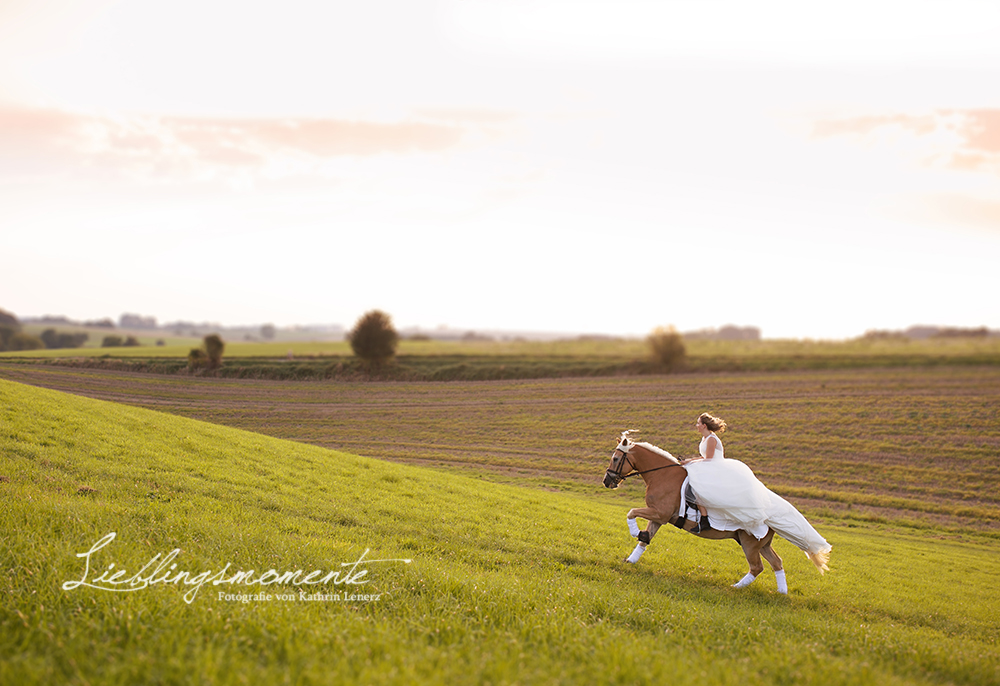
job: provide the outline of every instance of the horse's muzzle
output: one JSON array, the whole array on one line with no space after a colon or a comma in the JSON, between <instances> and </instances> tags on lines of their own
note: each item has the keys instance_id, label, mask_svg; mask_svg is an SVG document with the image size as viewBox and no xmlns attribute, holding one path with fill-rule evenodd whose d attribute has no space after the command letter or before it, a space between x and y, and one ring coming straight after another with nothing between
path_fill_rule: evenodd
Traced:
<instances>
[{"instance_id":1,"label":"horse's muzzle","mask_svg":"<svg viewBox=\"0 0 1000 686\"><path fill-rule=\"evenodd\" d=\"M607 470L603 482L603 484L606 488L615 489L618 487L623 480L619 475Z\"/></svg>"}]
</instances>

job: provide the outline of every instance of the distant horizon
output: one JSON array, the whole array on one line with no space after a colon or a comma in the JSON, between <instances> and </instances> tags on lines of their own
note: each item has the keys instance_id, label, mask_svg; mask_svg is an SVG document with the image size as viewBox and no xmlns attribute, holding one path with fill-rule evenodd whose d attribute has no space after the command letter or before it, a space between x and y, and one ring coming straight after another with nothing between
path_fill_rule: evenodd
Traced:
<instances>
[{"instance_id":1,"label":"distant horizon","mask_svg":"<svg viewBox=\"0 0 1000 686\"><path fill-rule=\"evenodd\" d=\"M466 333L503 337L532 336L544 338L599 336L626 338L643 338L653 331L617 333L597 330L572 330L484 327L469 327L440 324L435 326L417 325L400 325L394 321L394 326L401 332L432 334L436 332L457 336ZM683 335L716 332L726 327L760 329L760 340L844 341L859 338L872 331L900 333L915 329L968 330L987 329L990 335L1000 335L1000 329L994 329L985 325L970 327L947 324L915 323L897 329L885 327L866 330L853 335L825 338L809 336L769 336L763 328L752 324L738 324L727 322L722 324L694 329L675 328ZM278 330L291 331L297 329L321 329L350 331L355 322L316 322L279 325L272 322L259 322L235 324L187 319L174 319L161 321L156 317L156 328L151 330L160 330L179 324L203 328L217 327L221 330L251 331L272 323ZM142 330L142 327L120 326L119 320L108 316L78 319L62 314L24 315L13 313L22 323L43 323L47 319L57 320L64 317L71 326L86 326L85 322L112 320L116 329Z\"/></svg>"}]
</instances>

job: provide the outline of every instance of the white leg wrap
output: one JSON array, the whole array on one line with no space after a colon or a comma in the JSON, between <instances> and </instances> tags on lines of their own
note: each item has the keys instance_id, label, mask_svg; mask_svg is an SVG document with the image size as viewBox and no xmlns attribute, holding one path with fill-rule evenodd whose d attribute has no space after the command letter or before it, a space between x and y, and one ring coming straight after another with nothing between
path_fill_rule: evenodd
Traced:
<instances>
[{"instance_id":1,"label":"white leg wrap","mask_svg":"<svg viewBox=\"0 0 1000 686\"><path fill-rule=\"evenodd\" d=\"M636 522L634 518L627 518L627 523L630 533L632 537L637 537L640 531Z\"/></svg>"},{"instance_id":2,"label":"white leg wrap","mask_svg":"<svg viewBox=\"0 0 1000 686\"><path fill-rule=\"evenodd\" d=\"M633 551L628 557L626 561L630 563L637 563L639 559L645 551L645 547L641 544L637 544L637 545Z\"/></svg>"},{"instance_id":3,"label":"white leg wrap","mask_svg":"<svg viewBox=\"0 0 1000 686\"><path fill-rule=\"evenodd\" d=\"M754 581L756 577L751 573L747 573L742 579L735 583L732 587L735 588L743 588L750 585Z\"/></svg>"},{"instance_id":4,"label":"white leg wrap","mask_svg":"<svg viewBox=\"0 0 1000 686\"><path fill-rule=\"evenodd\" d=\"M784 570L780 570L775 572L775 576L777 584L777 589L779 593L783 594L787 594L788 590L785 572Z\"/></svg>"}]
</instances>

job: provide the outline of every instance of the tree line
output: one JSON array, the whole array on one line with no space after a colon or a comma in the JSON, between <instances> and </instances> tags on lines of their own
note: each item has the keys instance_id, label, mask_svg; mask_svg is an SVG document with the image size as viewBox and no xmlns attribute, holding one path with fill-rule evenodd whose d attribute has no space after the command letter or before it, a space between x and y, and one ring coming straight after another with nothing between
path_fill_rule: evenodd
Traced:
<instances>
[{"instance_id":1,"label":"tree line","mask_svg":"<svg viewBox=\"0 0 1000 686\"><path fill-rule=\"evenodd\" d=\"M371 368L376 369L390 362L395 356L400 337L389 314L377 309L366 312L346 335L353 352ZM0 310L0 350L26 350L48 348L70 348L79 347L88 340L88 333L60 333L53 329L46 329L38 338L21 332L21 324L13 314ZM676 370L681 366L686 353L683 336L672 327L655 329L647 338L652 357L667 371ZM188 355L188 367L192 374L215 370L221 367L225 344L218 333L204 336L202 347L191 349ZM141 344L134 336L107 335L102 342L102 347L136 346ZM273 325L265 325L264 337L271 338L274 334Z\"/></svg>"}]
</instances>

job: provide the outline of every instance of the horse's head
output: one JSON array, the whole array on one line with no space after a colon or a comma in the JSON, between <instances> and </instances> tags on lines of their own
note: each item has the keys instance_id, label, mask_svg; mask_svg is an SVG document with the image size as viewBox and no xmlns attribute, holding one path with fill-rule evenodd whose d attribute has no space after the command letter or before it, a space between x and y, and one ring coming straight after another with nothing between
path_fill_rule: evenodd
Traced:
<instances>
[{"instance_id":1,"label":"horse's head","mask_svg":"<svg viewBox=\"0 0 1000 686\"><path fill-rule=\"evenodd\" d=\"M629 438L629 431L624 431L621 435L618 444L612 454L610 463L607 469L603 482L605 487L613 489L617 488L624 480L626 475L635 469L628 455L629 451L634 444Z\"/></svg>"}]
</instances>

